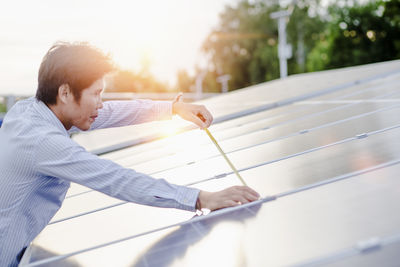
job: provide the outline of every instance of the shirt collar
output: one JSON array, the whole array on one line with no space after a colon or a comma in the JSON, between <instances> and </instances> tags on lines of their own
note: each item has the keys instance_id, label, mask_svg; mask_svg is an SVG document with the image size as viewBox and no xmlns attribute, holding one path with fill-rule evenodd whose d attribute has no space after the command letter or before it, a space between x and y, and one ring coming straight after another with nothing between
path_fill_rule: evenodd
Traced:
<instances>
[{"instance_id":1,"label":"shirt collar","mask_svg":"<svg viewBox=\"0 0 400 267\"><path fill-rule=\"evenodd\" d=\"M67 136L69 136L69 134L67 130L66 130L64 126L61 122L53 112L45 103L41 101L36 99L36 101L39 113L42 117L53 125L57 127L60 131Z\"/></svg>"}]
</instances>

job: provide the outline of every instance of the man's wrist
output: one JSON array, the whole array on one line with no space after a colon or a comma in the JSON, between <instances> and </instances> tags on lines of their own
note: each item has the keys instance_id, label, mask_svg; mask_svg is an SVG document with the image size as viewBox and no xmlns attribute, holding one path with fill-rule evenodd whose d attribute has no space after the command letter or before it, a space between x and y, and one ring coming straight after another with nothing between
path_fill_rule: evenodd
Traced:
<instances>
[{"instance_id":1,"label":"man's wrist","mask_svg":"<svg viewBox=\"0 0 400 267\"><path fill-rule=\"evenodd\" d=\"M201 210L200 197L200 195L197 199L195 209L197 210Z\"/></svg>"},{"instance_id":2,"label":"man's wrist","mask_svg":"<svg viewBox=\"0 0 400 267\"><path fill-rule=\"evenodd\" d=\"M181 104L177 101L173 101L172 104L172 114L174 115L178 114L178 108L180 107L177 107Z\"/></svg>"},{"instance_id":3,"label":"man's wrist","mask_svg":"<svg viewBox=\"0 0 400 267\"><path fill-rule=\"evenodd\" d=\"M200 210L203 209L209 209L209 200L211 193L206 191L200 190L196 204L196 209Z\"/></svg>"},{"instance_id":4,"label":"man's wrist","mask_svg":"<svg viewBox=\"0 0 400 267\"><path fill-rule=\"evenodd\" d=\"M172 108L171 106L172 112L172 114L175 115L176 113L175 107L176 101L172 101L172 106L171 104Z\"/></svg>"}]
</instances>

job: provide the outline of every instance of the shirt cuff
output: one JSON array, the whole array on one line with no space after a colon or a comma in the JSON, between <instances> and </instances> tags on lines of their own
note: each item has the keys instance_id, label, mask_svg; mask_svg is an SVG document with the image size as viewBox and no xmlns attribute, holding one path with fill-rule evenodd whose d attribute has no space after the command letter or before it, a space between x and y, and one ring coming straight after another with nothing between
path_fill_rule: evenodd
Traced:
<instances>
[{"instance_id":1,"label":"shirt cuff","mask_svg":"<svg viewBox=\"0 0 400 267\"><path fill-rule=\"evenodd\" d=\"M177 189L176 200L178 203L176 208L184 210L192 211L196 211L196 204L200 190L198 189L181 186L180 185Z\"/></svg>"},{"instance_id":2,"label":"shirt cuff","mask_svg":"<svg viewBox=\"0 0 400 267\"><path fill-rule=\"evenodd\" d=\"M154 101L156 105L155 104L155 109L157 116L156 120L167 120L172 119L172 101Z\"/></svg>"}]
</instances>

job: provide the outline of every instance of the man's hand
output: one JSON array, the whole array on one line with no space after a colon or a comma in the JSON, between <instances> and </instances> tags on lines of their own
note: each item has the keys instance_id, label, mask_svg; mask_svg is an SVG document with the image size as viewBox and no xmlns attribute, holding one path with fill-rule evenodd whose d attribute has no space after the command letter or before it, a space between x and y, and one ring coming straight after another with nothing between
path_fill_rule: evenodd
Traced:
<instances>
[{"instance_id":1,"label":"man's hand","mask_svg":"<svg viewBox=\"0 0 400 267\"><path fill-rule=\"evenodd\" d=\"M232 207L258 200L260 196L257 192L250 188L246 186L235 186L216 192L200 191L198 198L199 209L203 208L210 209L211 211L219 209L228 207Z\"/></svg>"},{"instance_id":2,"label":"man's hand","mask_svg":"<svg viewBox=\"0 0 400 267\"><path fill-rule=\"evenodd\" d=\"M172 105L172 110L173 114L177 114L178 115L182 118L186 120L190 121L194 123L202 129L207 128L210 126L213 120L213 117L209 111L202 105L198 105L186 103L181 102L182 96L182 94L178 94L175 98Z\"/></svg>"}]
</instances>

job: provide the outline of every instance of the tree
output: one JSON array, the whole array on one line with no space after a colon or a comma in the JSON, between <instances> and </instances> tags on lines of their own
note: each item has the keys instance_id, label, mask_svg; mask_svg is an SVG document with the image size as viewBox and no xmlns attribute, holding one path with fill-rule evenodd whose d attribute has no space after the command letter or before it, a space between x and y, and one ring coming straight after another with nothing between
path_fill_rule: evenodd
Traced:
<instances>
[{"instance_id":1,"label":"tree","mask_svg":"<svg viewBox=\"0 0 400 267\"><path fill-rule=\"evenodd\" d=\"M1 102L0 105L0 113L5 113L6 111L6 105L2 104Z\"/></svg>"},{"instance_id":2,"label":"tree","mask_svg":"<svg viewBox=\"0 0 400 267\"><path fill-rule=\"evenodd\" d=\"M138 93L151 92L167 92L168 90L166 85L158 81L151 75L147 73L142 72L138 73L134 73L133 71L127 70L118 70L115 74L110 77L106 91L109 92L134 92Z\"/></svg>"},{"instance_id":3,"label":"tree","mask_svg":"<svg viewBox=\"0 0 400 267\"><path fill-rule=\"evenodd\" d=\"M191 92L194 85L194 78L190 76L186 70L179 70L177 74L177 84L176 86L179 92Z\"/></svg>"},{"instance_id":4,"label":"tree","mask_svg":"<svg viewBox=\"0 0 400 267\"><path fill-rule=\"evenodd\" d=\"M308 60L308 68L313 71L365 64L395 59L400 57L400 0L392 0L390 1L372 1L362 4L357 1L352 1L348 4L344 6L332 5L329 9L332 18L325 32L324 36L315 48L310 54Z\"/></svg>"},{"instance_id":5,"label":"tree","mask_svg":"<svg viewBox=\"0 0 400 267\"><path fill-rule=\"evenodd\" d=\"M332 1L329 7L322 5L319 0L298 0L289 6L292 11L287 27L287 38L293 49L293 57L288 60L288 72L291 74L364 64L400 58L400 0L372 0L362 4L358 0ZM278 35L276 21L269 18L271 13L289 7L281 7L277 1L248 0L241 0L234 6L226 6L220 17L219 25L209 35L203 43L202 49L208 59L207 73L203 84L206 92L220 92L220 85L215 82L216 77L226 74L230 74L229 89L232 90L274 79L279 78L278 41ZM197 71L197 74L203 73L205 69Z\"/></svg>"},{"instance_id":6,"label":"tree","mask_svg":"<svg viewBox=\"0 0 400 267\"><path fill-rule=\"evenodd\" d=\"M227 6L225 10L221 15L218 28L209 35L203 45L203 50L210 59L208 68L220 74L231 74L230 89L236 89L274 79L279 78L278 40L277 21L270 18L270 13L283 9L277 2L255 1L250 2L241 0L236 7ZM306 61L307 55L314 47L318 41L320 33L324 31L324 23L318 12L320 5L318 0L298 0L295 5L287 27L288 39L293 46L295 57L290 60L288 65L290 74L306 71Z\"/></svg>"},{"instance_id":7,"label":"tree","mask_svg":"<svg viewBox=\"0 0 400 267\"><path fill-rule=\"evenodd\" d=\"M287 26L288 41L292 45L294 53L293 57L288 62L288 73L291 74L300 73L309 71L306 66L306 62L307 56L318 43L321 35L325 31L326 22L322 12L323 10L319 1L304 0L302 1L298 1L294 8Z\"/></svg>"},{"instance_id":8,"label":"tree","mask_svg":"<svg viewBox=\"0 0 400 267\"><path fill-rule=\"evenodd\" d=\"M261 1L250 3L246 1L240 1L236 7L227 6L224 11L220 16L220 22L218 28L211 33L203 44L203 50L210 58L208 67L210 71L215 72L217 75L230 74L232 79L229 82L229 88L236 89L278 77L279 73L277 62L277 37L276 22L269 17L270 13L278 9L277 4L266 4Z\"/></svg>"}]
</instances>

